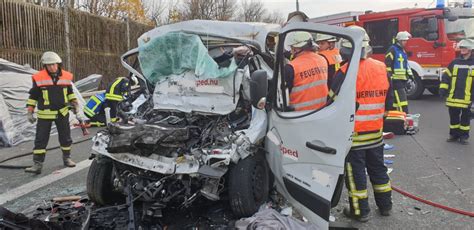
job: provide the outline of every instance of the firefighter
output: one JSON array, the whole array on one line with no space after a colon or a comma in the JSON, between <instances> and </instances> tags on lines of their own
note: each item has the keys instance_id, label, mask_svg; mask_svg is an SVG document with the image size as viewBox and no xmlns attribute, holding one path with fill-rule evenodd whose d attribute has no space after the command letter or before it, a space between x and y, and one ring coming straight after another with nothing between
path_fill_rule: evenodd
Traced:
<instances>
[{"instance_id":1,"label":"firefighter","mask_svg":"<svg viewBox=\"0 0 474 230\"><path fill-rule=\"evenodd\" d=\"M351 26L351 28L364 31L365 35L363 42L357 79L356 88L356 105L355 122L352 146L348 154L345 169L345 180L349 195L349 208L345 208L343 212L347 217L363 222L368 222L370 211L368 201L366 169L373 187L375 200L381 215L385 216L389 216L392 208L390 180L384 163L383 154L383 119L386 109L390 108L392 101L389 91L389 80L387 76L385 63L370 58L373 50L369 44L370 39L363 28L356 26ZM337 89L342 83L348 64L344 64L336 74L332 89ZM343 40L341 50L344 60L348 60L352 54L352 44L347 40Z\"/></svg>"},{"instance_id":2,"label":"firefighter","mask_svg":"<svg viewBox=\"0 0 474 230\"><path fill-rule=\"evenodd\" d=\"M97 94L92 96L87 102L84 107L84 111L85 115L89 118L89 124L92 126L105 126L106 121L105 114L105 108L109 106L110 110L111 122L115 122L118 120L117 115L118 109L117 109L119 102L123 101L127 97L128 97L131 91L131 86L138 84L138 80L136 76L132 75L131 80L131 84L129 78L120 77L116 79L113 83L108 86L105 93Z\"/></svg>"},{"instance_id":3,"label":"firefighter","mask_svg":"<svg viewBox=\"0 0 474 230\"><path fill-rule=\"evenodd\" d=\"M300 31L296 32L288 33L288 38L292 59L289 64L285 65L285 81L290 94L290 110L294 110L298 111L305 110L313 110L321 108L326 104L328 92L327 80L328 76L328 68L326 60L321 56L314 52L317 46L313 41L312 35L307 32Z\"/></svg>"},{"instance_id":4,"label":"firefighter","mask_svg":"<svg viewBox=\"0 0 474 230\"><path fill-rule=\"evenodd\" d=\"M75 163L70 159L72 142L71 138L69 120L69 105L73 105L73 111L79 121L83 121L84 118L81 111L72 88L73 75L69 72L63 70L61 65L62 61L60 57L54 52L48 51L43 54L40 61L43 65L43 69L32 76L33 85L29 92L30 96L27 102L27 117L29 122L33 123L37 121L35 141L34 142L33 156L34 166L25 169L25 172L31 173L40 174L42 170L42 166L44 161L52 123L54 122L57 128L60 145L63 155L63 162L65 167L75 167ZM34 116L35 106L37 110L37 120Z\"/></svg>"},{"instance_id":5,"label":"firefighter","mask_svg":"<svg viewBox=\"0 0 474 230\"><path fill-rule=\"evenodd\" d=\"M470 109L474 96L474 89L473 85L474 73L474 57L473 53L474 45L474 40L470 39L464 39L458 43L458 47L460 50L460 56L451 62L442 77L439 92L440 96L446 97L446 104L448 108L450 117L450 129L448 142L454 142L459 140L461 144L468 144L470 125Z\"/></svg>"},{"instance_id":6,"label":"firefighter","mask_svg":"<svg viewBox=\"0 0 474 230\"><path fill-rule=\"evenodd\" d=\"M89 119L89 123L91 126L102 127L100 126L105 126L106 122L104 107L105 101L105 93L101 93L91 96L84 106L84 113Z\"/></svg>"},{"instance_id":7,"label":"firefighter","mask_svg":"<svg viewBox=\"0 0 474 230\"><path fill-rule=\"evenodd\" d=\"M335 43L336 38L334 36L325 34L317 34L315 39L316 43L319 47L318 54L319 54L324 57L328 65L328 84L330 87L332 78L336 72L340 68L340 64L342 60L339 51L340 50L336 48L331 46L331 43Z\"/></svg>"},{"instance_id":8,"label":"firefighter","mask_svg":"<svg viewBox=\"0 0 474 230\"><path fill-rule=\"evenodd\" d=\"M387 67L387 72L390 79L394 94L394 98L393 109L402 112L408 113L408 104L406 92L406 89L405 89L408 78L413 78L413 74L409 65L408 64L408 57L406 51L404 50L407 42L411 37L411 34L406 31L402 31L397 33L394 44L390 47L385 56L385 63Z\"/></svg>"},{"instance_id":9,"label":"firefighter","mask_svg":"<svg viewBox=\"0 0 474 230\"><path fill-rule=\"evenodd\" d=\"M132 84L129 79L125 77L119 77L111 84L107 87L105 94L105 108L110 107L110 113L111 121L114 122L118 120L117 116L118 112L118 104L130 95L131 91L131 86L138 84L138 80L136 76L132 76Z\"/></svg>"}]
</instances>

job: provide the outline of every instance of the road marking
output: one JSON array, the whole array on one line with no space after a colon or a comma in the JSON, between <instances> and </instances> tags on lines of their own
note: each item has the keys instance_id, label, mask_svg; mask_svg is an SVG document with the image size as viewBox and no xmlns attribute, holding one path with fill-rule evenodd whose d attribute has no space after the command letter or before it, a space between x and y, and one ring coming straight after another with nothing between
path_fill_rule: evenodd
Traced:
<instances>
[{"instance_id":1,"label":"road marking","mask_svg":"<svg viewBox=\"0 0 474 230\"><path fill-rule=\"evenodd\" d=\"M70 168L66 168L59 170L57 170L50 174L13 189L6 192L0 195L0 206L8 202L16 199L27 194L50 184L66 177L88 167L91 165L92 161L87 159L78 163L76 167Z\"/></svg>"}]
</instances>

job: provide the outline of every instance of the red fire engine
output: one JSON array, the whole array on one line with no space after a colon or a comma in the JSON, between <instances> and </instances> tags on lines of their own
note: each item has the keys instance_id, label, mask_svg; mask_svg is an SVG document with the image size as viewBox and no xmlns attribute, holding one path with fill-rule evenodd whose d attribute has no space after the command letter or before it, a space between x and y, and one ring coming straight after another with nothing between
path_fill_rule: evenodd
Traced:
<instances>
[{"instance_id":1,"label":"red fire engine","mask_svg":"<svg viewBox=\"0 0 474 230\"><path fill-rule=\"evenodd\" d=\"M414 79L409 79L407 86L407 91L409 99L418 99L423 93L425 88L435 95L438 91L439 79L442 74L443 70L456 56L456 44L464 37L474 38L474 9L465 7L441 7L430 9L419 8L411 9L404 9L381 12L349 12L310 19L309 21L334 25L346 26L355 24L364 27L369 35L374 54L373 57L383 62L385 53L391 45L396 34L400 31L407 31L411 33L413 38L409 40L406 49L409 59L409 64L414 74Z\"/></svg>"}]
</instances>

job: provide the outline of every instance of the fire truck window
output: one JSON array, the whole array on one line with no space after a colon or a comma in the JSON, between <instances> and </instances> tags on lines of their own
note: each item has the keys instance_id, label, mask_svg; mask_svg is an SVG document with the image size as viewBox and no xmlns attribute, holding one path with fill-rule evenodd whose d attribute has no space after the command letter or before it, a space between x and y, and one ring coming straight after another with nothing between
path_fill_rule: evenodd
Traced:
<instances>
[{"instance_id":1,"label":"fire truck window","mask_svg":"<svg viewBox=\"0 0 474 230\"><path fill-rule=\"evenodd\" d=\"M367 22L363 25L369 35L370 39L371 39L370 43L373 49L374 54L384 54L392 44L393 39L396 35L398 31L398 19L390 19L386 20L383 20Z\"/></svg>"},{"instance_id":2,"label":"fire truck window","mask_svg":"<svg viewBox=\"0 0 474 230\"><path fill-rule=\"evenodd\" d=\"M438 39L438 30L437 19L435 18L419 18L415 19L412 19L410 25L411 31L410 31L414 39L415 38L422 38L429 41L434 41Z\"/></svg>"}]
</instances>

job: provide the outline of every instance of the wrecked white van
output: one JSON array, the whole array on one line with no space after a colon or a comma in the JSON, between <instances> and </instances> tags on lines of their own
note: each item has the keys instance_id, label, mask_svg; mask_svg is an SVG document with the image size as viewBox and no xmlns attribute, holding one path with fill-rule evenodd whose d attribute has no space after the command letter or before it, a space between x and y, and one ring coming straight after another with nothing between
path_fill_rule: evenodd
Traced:
<instances>
[{"instance_id":1,"label":"wrecked white van","mask_svg":"<svg viewBox=\"0 0 474 230\"><path fill-rule=\"evenodd\" d=\"M120 104L121 122L109 124L107 129L94 136L92 149L95 157L90 169L87 182L87 191L91 200L99 204L111 204L121 197L126 197L129 205L133 206L133 201L140 201L140 207L148 218L160 217L164 207L187 208L195 202L226 200L236 217L251 216L268 198L269 191L274 187L281 194L310 221L323 228L327 228L329 221L329 209L338 202L343 183L344 161L350 148L355 108L355 82L359 58L351 59L346 76L336 100L329 100L325 107L312 111L288 111L288 91L285 87L284 65L289 61L284 56L286 35L292 31L303 30L313 33L325 33L348 39L354 44L353 56L360 57L362 34L355 30L302 22L292 22L282 28L278 25L258 23L224 22L195 20L159 27L139 37L139 47L124 54L122 62L125 68L140 79L140 90Z\"/></svg>"}]
</instances>

